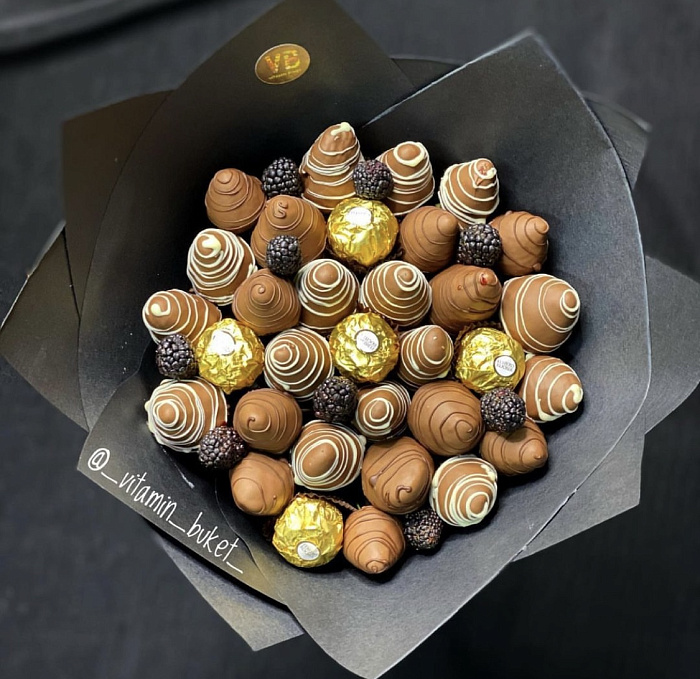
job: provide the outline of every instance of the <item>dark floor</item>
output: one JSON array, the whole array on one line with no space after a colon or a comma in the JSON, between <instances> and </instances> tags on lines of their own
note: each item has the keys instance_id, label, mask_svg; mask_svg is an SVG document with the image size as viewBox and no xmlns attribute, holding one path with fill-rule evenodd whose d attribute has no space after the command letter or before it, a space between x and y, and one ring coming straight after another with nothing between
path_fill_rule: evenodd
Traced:
<instances>
[{"instance_id":1,"label":"dark floor","mask_svg":"<svg viewBox=\"0 0 700 679\"><path fill-rule=\"evenodd\" d=\"M105 679L298 676L345 676L305 638L254 655L196 594L153 541L149 530L137 516L74 471L83 433L50 407L1 362L0 401L0 651L3 677L30 679L41 677ZM511 566L452 621L392 673L392 677L443 676L642 679L695 677L700 657L700 459L698 455L700 392L647 437L641 507L559 546ZM700 15L697 0L518 0L413 2L342 0L342 4L388 52L467 60L529 25L543 33L576 83L628 107L653 124L655 133L635 192L646 251L700 280ZM40 247L60 217L59 130L61 120L116 100L177 85L191 69L273 1L187 1L41 47L0 55L0 316L7 311ZM50 0L0 1L0 10L17 19L22 9L55 6Z\"/></svg>"}]
</instances>

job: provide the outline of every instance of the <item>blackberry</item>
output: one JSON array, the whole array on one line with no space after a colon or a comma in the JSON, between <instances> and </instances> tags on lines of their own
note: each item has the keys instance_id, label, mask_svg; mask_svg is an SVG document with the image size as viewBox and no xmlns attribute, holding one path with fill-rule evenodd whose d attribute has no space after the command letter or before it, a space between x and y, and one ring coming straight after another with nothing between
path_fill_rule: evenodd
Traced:
<instances>
[{"instance_id":1,"label":"blackberry","mask_svg":"<svg viewBox=\"0 0 700 679\"><path fill-rule=\"evenodd\" d=\"M349 422L354 415L357 407L358 390L355 384L349 379L342 377L329 377L314 391L313 404L313 409L316 417L326 422L333 423Z\"/></svg>"},{"instance_id":2,"label":"blackberry","mask_svg":"<svg viewBox=\"0 0 700 679\"><path fill-rule=\"evenodd\" d=\"M523 426L526 415L526 409L525 402L510 388L497 388L483 395L480 402L481 414L487 429L501 433L513 432Z\"/></svg>"},{"instance_id":3,"label":"blackberry","mask_svg":"<svg viewBox=\"0 0 700 679\"><path fill-rule=\"evenodd\" d=\"M282 235L273 237L268 244L266 251L266 264L270 271L274 274L281 277L292 277L297 273L302 264L302 256L298 237L292 236Z\"/></svg>"},{"instance_id":4,"label":"blackberry","mask_svg":"<svg viewBox=\"0 0 700 679\"><path fill-rule=\"evenodd\" d=\"M499 233L495 228L488 224L473 224L460 229L457 257L457 263L482 267L493 267L501 257L502 251L502 245Z\"/></svg>"},{"instance_id":5,"label":"blackberry","mask_svg":"<svg viewBox=\"0 0 700 679\"><path fill-rule=\"evenodd\" d=\"M383 163L377 160L367 160L358 164L353 171L353 178L355 190L358 197L371 200L384 200L389 194L393 187L393 178L390 169Z\"/></svg>"},{"instance_id":6,"label":"blackberry","mask_svg":"<svg viewBox=\"0 0 700 679\"><path fill-rule=\"evenodd\" d=\"M440 543L444 526L444 523L433 509L429 507L415 511L405 516L403 520L403 530L407 543L415 549L419 551L425 551L435 549Z\"/></svg>"},{"instance_id":7,"label":"blackberry","mask_svg":"<svg viewBox=\"0 0 700 679\"><path fill-rule=\"evenodd\" d=\"M230 469L238 463L247 453L247 448L242 438L233 428L225 426L219 426L205 434L200 443L198 454L199 461L205 468L217 470Z\"/></svg>"},{"instance_id":8,"label":"blackberry","mask_svg":"<svg viewBox=\"0 0 700 679\"><path fill-rule=\"evenodd\" d=\"M186 379L193 378L197 373L197 365L193 348L187 338L180 334L173 334L162 339L156 350L156 364L159 371L164 377L175 379Z\"/></svg>"},{"instance_id":9,"label":"blackberry","mask_svg":"<svg viewBox=\"0 0 700 679\"><path fill-rule=\"evenodd\" d=\"M303 189L298 167L294 161L288 158L284 157L272 162L264 171L262 175L262 187L265 194L268 199L281 194L300 197Z\"/></svg>"}]
</instances>

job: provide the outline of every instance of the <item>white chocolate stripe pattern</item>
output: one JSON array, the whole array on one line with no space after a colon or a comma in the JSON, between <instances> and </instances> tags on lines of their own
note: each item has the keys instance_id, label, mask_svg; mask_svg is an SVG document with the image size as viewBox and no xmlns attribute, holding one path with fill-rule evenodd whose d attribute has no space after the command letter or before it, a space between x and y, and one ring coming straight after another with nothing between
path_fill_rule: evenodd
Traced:
<instances>
[{"instance_id":1,"label":"white chocolate stripe pattern","mask_svg":"<svg viewBox=\"0 0 700 679\"><path fill-rule=\"evenodd\" d=\"M480 173L477 169L477 163L486 160L480 158L465 164L456 164L447 168L440 182L439 195L440 202L443 208L449 211L464 223L484 222L496 209L500 201L499 190L499 182L496 169L492 165L488 173ZM468 205L455 194L456 188L466 196L475 204ZM462 169L467 169L470 185L466 186L461 180ZM477 190L489 193L485 196L475 195ZM456 181L456 187L451 183Z\"/></svg>"},{"instance_id":2,"label":"white chocolate stripe pattern","mask_svg":"<svg viewBox=\"0 0 700 679\"><path fill-rule=\"evenodd\" d=\"M410 396L407 390L402 385L392 382L384 382L377 387L360 394L356 413L353 424L360 433L371 440L378 440L397 435L405 429L405 423L410 403ZM379 410L383 413L382 417L374 417L372 412L378 408L367 407L367 400L374 402L379 401L384 407ZM376 396L381 389L393 393L394 399ZM402 423L397 429L396 422ZM357 417L361 412L362 418Z\"/></svg>"},{"instance_id":3,"label":"white chocolate stripe pattern","mask_svg":"<svg viewBox=\"0 0 700 679\"><path fill-rule=\"evenodd\" d=\"M450 371L454 354L454 349L450 336L438 325L427 325L409 331L400 337L400 358L398 370L399 377L410 386L419 387L426 382L446 377ZM423 349L427 336L433 332L437 332L444 336L447 352L441 357L432 359Z\"/></svg>"},{"instance_id":4,"label":"white chocolate stripe pattern","mask_svg":"<svg viewBox=\"0 0 700 679\"><path fill-rule=\"evenodd\" d=\"M526 372L521 389L525 397L529 393L529 389L533 389L537 416L533 418L535 422L541 423L553 421L564 415L572 413L576 411L583 398L583 391L577 375L573 369L562 362L552 358L551 364L540 370L532 386L532 373ZM559 380L567 380L572 375L575 381L564 392L561 397L554 400L553 395ZM572 408L567 407L567 401L574 403ZM555 373L553 379L549 373Z\"/></svg>"},{"instance_id":5,"label":"white chocolate stripe pattern","mask_svg":"<svg viewBox=\"0 0 700 679\"><path fill-rule=\"evenodd\" d=\"M181 290L174 289L155 293L145 303L142 312L142 319L153 340L158 343L166 336L174 334L183 334L191 343L195 342L208 326L221 319L221 312L202 298Z\"/></svg>"},{"instance_id":6,"label":"white chocolate stripe pattern","mask_svg":"<svg viewBox=\"0 0 700 679\"><path fill-rule=\"evenodd\" d=\"M434 193L435 183L432 167L427 150L424 145L419 142L404 142L380 155L377 160L387 165L391 170L394 183L389 199L393 206L394 213L398 216L403 215L427 202ZM400 147L410 145L418 149L419 153L410 161L400 157ZM416 168L412 174L405 175L396 171L395 166Z\"/></svg>"}]
</instances>

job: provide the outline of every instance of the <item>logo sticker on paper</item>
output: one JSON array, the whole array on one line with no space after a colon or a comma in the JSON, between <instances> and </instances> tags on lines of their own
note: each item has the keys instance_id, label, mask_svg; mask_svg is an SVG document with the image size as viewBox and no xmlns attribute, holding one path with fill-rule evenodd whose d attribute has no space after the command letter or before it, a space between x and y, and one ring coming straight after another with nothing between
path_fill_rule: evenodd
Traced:
<instances>
[{"instance_id":1,"label":"logo sticker on paper","mask_svg":"<svg viewBox=\"0 0 700 679\"><path fill-rule=\"evenodd\" d=\"M510 355L499 355L494 362L494 368L497 374L503 377L510 377L516 372L517 366L515 361Z\"/></svg>"},{"instance_id":2,"label":"logo sticker on paper","mask_svg":"<svg viewBox=\"0 0 700 679\"><path fill-rule=\"evenodd\" d=\"M289 83L301 77L308 70L310 63L310 55L304 47L291 43L285 43L273 47L264 52L258 59L255 65L255 72L258 79L267 84L276 85Z\"/></svg>"},{"instance_id":3,"label":"logo sticker on paper","mask_svg":"<svg viewBox=\"0 0 700 679\"><path fill-rule=\"evenodd\" d=\"M379 348L379 339L376 334L369 330L360 330L357 334L355 338L356 347L361 351L368 354L374 353Z\"/></svg>"},{"instance_id":4,"label":"logo sticker on paper","mask_svg":"<svg viewBox=\"0 0 700 679\"><path fill-rule=\"evenodd\" d=\"M372 222L372 211L364 207L359 206L353 208L347 213L346 217L349 222L356 226L369 226Z\"/></svg>"},{"instance_id":5,"label":"logo sticker on paper","mask_svg":"<svg viewBox=\"0 0 700 679\"><path fill-rule=\"evenodd\" d=\"M314 561L320 557L320 551L317 546L312 543L307 541L302 541L297 546L297 554L299 558L305 561Z\"/></svg>"}]
</instances>

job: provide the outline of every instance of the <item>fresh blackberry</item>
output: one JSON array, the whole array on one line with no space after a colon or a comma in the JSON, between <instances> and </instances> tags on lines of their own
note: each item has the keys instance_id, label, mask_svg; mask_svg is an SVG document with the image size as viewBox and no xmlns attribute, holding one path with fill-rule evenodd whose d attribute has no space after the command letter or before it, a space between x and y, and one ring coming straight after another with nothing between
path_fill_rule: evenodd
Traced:
<instances>
[{"instance_id":1,"label":"fresh blackberry","mask_svg":"<svg viewBox=\"0 0 700 679\"><path fill-rule=\"evenodd\" d=\"M389 194L393 187L393 179L390 169L383 163L377 160L369 160L358 163L353 172L353 178L355 190L358 197L371 200L384 200Z\"/></svg>"},{"instance_id":2,"label":"fresh blackberry","mask_svg":"<svg viewBox=\"0 0 700 679\"><path fill-rule=\"evenodd\" d=\"M329 377L314 391L313 404L313 409L316 417L326 422L333 423L349 422L354 415L357 407L358 390L355 384L349 379L342 377Z\"/></svg>"},{"instance_id":3,"label":"fresh blackberry","mask_svg":"<svg viewBox=\"0 0 700 679\"><path fill-rule=\"evenodd\" d=\"M233 428L225 426L219 426L205 434L200 443L198 454L199 460L204 467L215 470L230 469L238 463L247 453L247 448L242 438Z\"/></svg>"},{"instance_id":4,"label":"fresh blackberry","mask_svg":"<svg viewBox=\"0 0 700 679\"><path fill-rule=\"evenodd\" d=\"M495 228L488 224L473 224L460 229L457 257L457 263L482 267L493 267L501 257L502 251L502 245L499 233Z\"/></svg>"},{"instance_id":5,"label":"fresh blackberry","mask_svg":"<svg viewBox=\"0 0 700 679\"><path fill-rule=\"evenodd\" d=\"M444 526L444 523L433 509L429 507L424 508L413 512L407 515L403 519L403 530L407 543L415 549L419 551L425 551L435 549L440 543Z\"/></svg>"},{"instance_id":6,"label":"fresh blackberry","mask_svg":"<svg viewBox=\"0 0 700 679\"><path fill-rule=\"evenodd\" d=\"M300 197L303 189L299 173L299 169L295 162L289 158L283 157L272 162L264 171L262 175L262 187L265 194L268 199L281 194Z\"/></svg>"},{"instance_id":7,"label":"fresh blackberry","mask_svg":"<svg viewBox=\"0 0 700 679\"><path fill-rule=\"evenodd\" d=\"M164 377L175 379L186 379L193 378L197 373L197 365L193 348L187 338L180 334L173 334L162 339L156 350L156 364L159 371Z\"/></svg>"},{"instance_id":8,"label":"fresh blackberry","mask_svg":"<svg viewBox=\"0 0 700 679\"><path fill-rule=\"evenodd\" d=\"M482 416L486 428L492 431L503 433L513 432L523 426L526 415L526 409L525 402L510 388L498 388L488 392L481 397L480 406Z\"/></svg>"},{"instance_id":9,"label":"fresh blackberry","mask_svg":"<svg viewBox=\"0 0 700 679\"><path fill-rule=\"evenodd\" d=\"M302 256L298 237L292 236L282 235L273 237L267 245L266 256L266 262L267 266L272 273L281 277L292 277L297 273L302 264Z\"/></svg>"}]
</instances>

